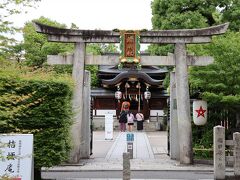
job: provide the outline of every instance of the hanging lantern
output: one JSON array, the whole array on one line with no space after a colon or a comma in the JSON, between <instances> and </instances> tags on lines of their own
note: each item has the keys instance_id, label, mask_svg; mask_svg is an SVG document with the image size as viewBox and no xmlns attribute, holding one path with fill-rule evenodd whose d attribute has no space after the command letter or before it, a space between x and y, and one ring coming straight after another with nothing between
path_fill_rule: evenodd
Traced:
<instances>
[{"instance_id":1,"label":"hanging lantern","mask_svg":"<svg viewBox=\"0 0 240 180\"><path fill-rule=\"evenodd\" d=\"M200 126L206 124L207 120L207 102L202 100L194 100L193 103L193 118L194 124Z\"/></svg>"},{"instance_id":2,"label":"hanging lantern","mask_svg":"<svg viewBox=\"0 0 240 180\"><path fill-rule=\"evenodd\" d=\"M129 87L130 89L130 84L129 86L128 82L126 82L125 87L125 95L127 99L127 93L128 95L127 90Z\"/></svg>"},{"instance_id":3,"label":"hanging lantern","mask_svg":"<svg viewBox=\"0 0 240 180\"><path fill-rule=\"evenodd\" d=\"M115 97L118 101L119 100L122 98L122 92L120 91L116 91L115 93Z\"/></svg>"},{"instance_id":4,"label":"hanging lantern","mask_svg":"<svg viewBox=\"0 0 240 180\"><path fill-rule=\"evenodd\" d=\"M148 100L151 98L151 92L147 91L145 91L144 93L144 97L147 101Z\"/></svg>"},{"instance_id":5,"label":"hanging lantern","mask_svg":"<svg viewBox=\"0 0 240 180\"><path fill-rule=\"evenodd\" d=\"M144 97L147 101L148 100L151 98L151 93L152 92L148 91L148 87L147 85L146 90L144 93Z\"/></svg>"},{"instance_id":6,"label":"hanging lantern","mask_svg":"<svg viewBox=\"0 0 240 180\"><path fill-rule=\"evenodd\" d=\"M122 92L120 91L120 87L118 85L117 90L115 93L115 97L118 101L119 100L122 98Z\"/></svg>"}]
</instances>

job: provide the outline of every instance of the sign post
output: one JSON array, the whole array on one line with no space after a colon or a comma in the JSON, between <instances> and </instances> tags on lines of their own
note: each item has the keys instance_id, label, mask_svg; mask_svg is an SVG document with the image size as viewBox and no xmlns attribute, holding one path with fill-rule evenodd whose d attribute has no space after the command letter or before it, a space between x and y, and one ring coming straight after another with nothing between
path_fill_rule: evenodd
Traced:
<instances>
[{"instance_id":1,"label":"sign post","mask_svg":"<svg viewBox=\"0 0 240 180\"><path fill-rule=\"evenodd\" d=\"M105 140L112 140L113 138L113 114L109 113L107 114L105 114Z\"/></svg>"},{"instance_id":2,"label":"sign post","mask_svg":"<svg viewBox=\"0 0 240 180\"><path fill-rule=\"evenodd\" d=\"M33 135L31 134L0 134L0 179L4 177L7 177L12 179L21 180L32 180L33 178L33 173L32 169L33 163Z\"/></svg>"},{"instance_id":3,"label":"sign post","mask_svg":"<svg viewBox=\"0 0 240 180\"><path fill-rule=\"evenodd\" d=\"M133 148L134 134L132 133L127 133L127 151L130 155L130 159L133 159Z\"/></svg>"}]
</instances>

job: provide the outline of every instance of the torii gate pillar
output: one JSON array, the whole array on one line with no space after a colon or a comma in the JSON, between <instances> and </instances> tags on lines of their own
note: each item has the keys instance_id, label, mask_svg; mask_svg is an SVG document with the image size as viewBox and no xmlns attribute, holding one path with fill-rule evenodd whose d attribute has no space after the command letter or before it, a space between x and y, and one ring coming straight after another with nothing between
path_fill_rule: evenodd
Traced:
<instances>
[{"instance_id":1,"label":"torii gate pillar","mask_svg":"<svg viewBox=\"0 0 240 180\"><path fill-rule=\"evenodd\" d=\"M73 146L71 150L69 161L71 163L78 163L81 157L81 150L81 131L83 115L83 93L84 73L84 69L85 49L85 43L83 42L79 42L75 43L75 49L73 59L73 67L72 76L74 80L75 83L73 95L73 102L72 100L73 106L73 114L74 112L73 119L73 124L71 130L72 140L72 144Z\"/></svg>"},{"instance_id":2,"label":"torii gate pillar","mask_svg":"<svg viewBox=\"0 0 240 180\"><path fill-rule=\"evenodd\" d=\"M178 126L178 131L180 158L180 163L183 164L192 164L193 162L192 147L192 129L191 125L190 106L190 100L188 80L188 68L186 59L186 45L183 43L179 43L175 44L175 50L174 54L176 65L176 84L177 104Z\"/></svg>"},{"instance_id":3,"label":"torii gate pillar","mask_svg":"<svg viewBox=\"0 0 240 180\"><path fill-rule=\"evenodd\" d=\"M170 141L170 155L171 159L180 160L179 145L178 127L178 123L177 108L176 91L176 79L175 72L170 72L170 127L169 132L170 130L170 137L169 135Z\"/></svg>"}]
</instances>

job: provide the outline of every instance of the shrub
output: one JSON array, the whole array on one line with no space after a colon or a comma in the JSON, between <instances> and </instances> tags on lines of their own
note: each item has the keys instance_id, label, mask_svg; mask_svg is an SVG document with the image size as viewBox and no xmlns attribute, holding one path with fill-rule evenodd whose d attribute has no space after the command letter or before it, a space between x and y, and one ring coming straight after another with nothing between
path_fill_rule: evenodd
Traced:
<instances>
[{"instance_id":1,"label":"shrub","mask_svg":"<svg viewBox=\"0 0 240 180\"><path fill-rule=\"evenodd\" d=\"M35 168L48 167L59 164L67 159L71 145L69 132L71 124L72 115L71 106L71 100L73 84L70 75L58 75L39 68L36 72L32 69L11 64L4 64L0 68L0 133L34 133L34 162Z\"/></svg>"}]
</instances>

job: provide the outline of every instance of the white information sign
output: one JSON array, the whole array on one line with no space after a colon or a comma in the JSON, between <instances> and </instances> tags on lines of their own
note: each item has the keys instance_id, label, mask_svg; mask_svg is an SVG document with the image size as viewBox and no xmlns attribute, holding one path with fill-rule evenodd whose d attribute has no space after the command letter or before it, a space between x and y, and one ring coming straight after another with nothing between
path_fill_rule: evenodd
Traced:
<instances>
[{"instance_id":1,"label":"white information sign","mask_svg":"<svg viewBox=\"0 0 240 180\"><path fill-rule=\"evenodd\" d=\"M105 139L108 140L112 140L113 138L113 114L109 113L110 114L105 114Z\"/></svg>"},{"instance_id":2,"label":"white information sign","mask_svg":"<svg viewBox=\"0 0 240 180\"><path fill-rule=\"evenodd\" d=\"M4 177L8 177L12 180L31 180L32 178L32 172L33 144L33 135L31 134L0 134L0 180Z\"/></svg>"}]
</instances>

